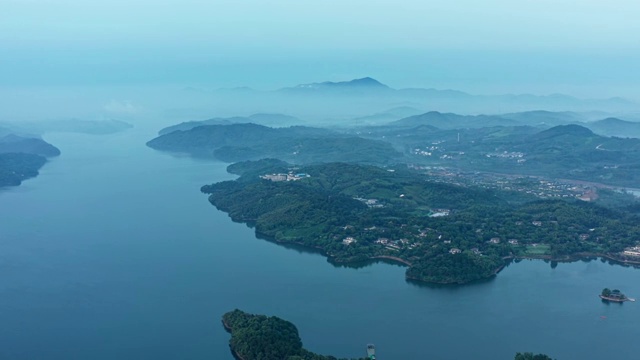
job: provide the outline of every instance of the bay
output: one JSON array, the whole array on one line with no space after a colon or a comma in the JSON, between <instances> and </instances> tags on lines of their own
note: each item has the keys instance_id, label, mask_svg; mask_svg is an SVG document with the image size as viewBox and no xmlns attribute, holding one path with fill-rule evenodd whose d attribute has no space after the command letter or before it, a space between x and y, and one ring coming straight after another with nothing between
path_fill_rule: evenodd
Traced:
<instances>
[{"instance_id":1,"label":"bay","mask_svg":"<svg viewBox=\"0 0 640 360\"><path fill-rule=\"evenodd\" d=\"M466 286L422 286L406 282L401 266L379 263L356 269L332 266L320 255L256 239L252 229L234 222L210 205L198 188L205 184L234 178L225 172L226 164L165 154L149 149L143 144L155 135L151 126L106 136L51 134L45 139L62 149L62 155L45 165L40 175L19 187L0 190L0 359L233 359L227 346L229 337L219 324L222 313L234 309L279 316L296 324L306 347L315 352L348 357L362 356L369 341L376 344L379 359L512 359L516 351L544 352L558 359L594 359L616 355L625 359L640 352L639 335L640 303L604 304L596 297L603 287L619 288L629 295L640 297L639 271L598 261L561 264L554 268L542 261L523 261L509 266L493 280Z\"/></svg>"}]
</instances>

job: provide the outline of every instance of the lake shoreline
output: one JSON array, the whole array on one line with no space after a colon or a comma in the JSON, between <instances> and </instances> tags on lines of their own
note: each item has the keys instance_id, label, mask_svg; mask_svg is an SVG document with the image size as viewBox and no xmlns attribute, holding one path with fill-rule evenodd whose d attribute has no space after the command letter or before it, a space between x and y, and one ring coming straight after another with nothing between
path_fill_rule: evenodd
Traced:
<instances>
[{"instance_id":1,"label":"lake shoreline","mask_svg":"<svg viewBox=\"0 0 640 360\"><path fill-rule=\"evenodd\" d=\"M238 360L246 360L230 345L229 345L232 355ZM224 328L229 334L232 334L233 333L233 329L229 326L223 318L221 321Z\"/></svg>"},{"instance_id":2,"label":"lake shoreline","mask_svg":"<svg viewBox=\"0 0 640 360\"><path fill-rule=\"evenodd\" d=\"M514 260L542 260L556 262L569 263L578 261L602 258L606 259L620 266L625 266L640 267L640 260L636 261L628 260L617 258L614 254L598 253L578 253L561 257L554 257L550 255L526 256L509 256L503 258L506 262L495 269L491 275L477 280L466 282L445 282L427 281L417 278L405 275L406 280L414 281L419 283L435 285L466 285L489 280L495 277L507 266ZM347 265L360 263L364 260L345 260L337 259L320 247L310 246L299 242L278 240L271 236L260 232L256 228L255 232L256 238L265 240L282 246L291 245L295 245L326 257L328 261L334 264L342 264ZM377 255L366 259L367 262L389 261L401 266L412 267L412 263L399 257L383 255Z\"/></svg>"}]
</instances>

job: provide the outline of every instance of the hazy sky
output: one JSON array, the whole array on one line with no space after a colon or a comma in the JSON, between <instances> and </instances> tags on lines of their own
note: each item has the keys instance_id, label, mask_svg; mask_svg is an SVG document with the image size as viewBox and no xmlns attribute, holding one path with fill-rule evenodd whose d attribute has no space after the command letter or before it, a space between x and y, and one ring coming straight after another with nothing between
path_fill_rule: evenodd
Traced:
<instances>
[{"instance_id":1,"label":"hazy sky","mask_svg":"<svg viewBox=\"0 0 640 360\"><path fill-rule=\"evenodd\" d=\"M477 93L529 92L543 94L562 92L583 96L623 96L640 99L640 21L640 2L636 0L487 0L425 1L327 0L323 1L245 0L224 1L166 0L0 0L0 86L121 84L128 83L169 83L217 87L242 86L273 88L307 82L371 76L394 87L418 87L454 88Z\"/></svg>"}]
</instances>

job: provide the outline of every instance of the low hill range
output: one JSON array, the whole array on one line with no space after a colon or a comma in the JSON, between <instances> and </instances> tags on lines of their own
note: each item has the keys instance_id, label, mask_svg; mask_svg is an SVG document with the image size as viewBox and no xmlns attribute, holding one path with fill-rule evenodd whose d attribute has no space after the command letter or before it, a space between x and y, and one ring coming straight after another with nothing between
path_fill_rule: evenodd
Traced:
<instances>
[{"instance_id":1,"label":"low hill range","mask_svg":"<svg viewBox=\"0 0 640 360\"><path fill-rule=\"evenodd\" d=\"M397 161L403 156L389 144L379 140L367 139L326 129L298 126L282 128L272 128L251 123L236 123L227 125L204 125L185 130L179 130L164 134L146 143L149 147L159 150L187 153L197 156L212 157L228 162L255 160L267 157L277 158L297 164L330 161L339 161L384 164Z\"/></svg>"},{"instance_id":2,"label":"low hill range","mask_svg":"<svg viewBox=\"0 0 640 360\"><path fill-rule=\"evenodd\" d=\"M387 125L393 127L409 128L423 125L427 125L442 129L474 128L478 128L496 126L516 126L521 124L518 121L497 116L487 115L460 115L452 113L441 113L436 111L432 111L423 114L407 117L393 122Z\"/></svg>"},{"instance_id":3,"label":"low hill range","mask_svg":"<svg viewBox=\"0 0 640 360\"><path fill-rule=\"evenodd\" d=\"M23 153L37 155L45 157L51 157L60 155L60 150L54 146L39 138L21 136L10 133L0 138L0 153Z\"/></svg>"},{"instance_id":4,"label":"low hill range","mask_svg":"<svg viewBox=\"0 0 640 360\"><path fill-rule=\"evenodd\" d=\"M365 125L372 125L386 123L408 117L420 114L424 112L414 107L408 106L398 106L386 110L369 115L356 117L351 120L356 126Z\"/></svg>"},{"instance_id":5,"label":"low hill range","mask_svg":"<svg viewBox=\"0 0 640 360\"><path fill-rule=\"evenodd\" d=\"M370 77L364 77L366 78L355 79L348 81L334 82L328 81L317 83L301 84L293 87L278 89L279 92L299 94L318 92L358 93L363 94L374 92L384 92L393 91L393 89L386 85Z\"/></svg>"},{"instance_id":6,"label":"low hill range","mask_svg":"<svg viewBox=\"0 0 640 360\"><path fill-rule=\"evenodd\" d=\"M261 91L242 87L242 91L226 89L215 90L216 96L246 99L246 103L271 103L275 109L292 108L299 105L289 101L292 97L304 104L298 109L323 107L326 114L333 108L340 108L342 114L360 111L364 108L371 108L378 112L399 103L412 103L419 107L435 109L445 112L450 111L469 113L487 112L497 109L507 112L517 112L541 109L560 111L570 110L575 111L638 111L640 104L620 98L596 99L582 99L562 94L540 95L526 94L476 95L457 90L426 88L393 88L371 77L365 77L344 81L330 81L301 84L270 91ZM286 105L281 107L283 100Z\"/></svg>"},{"instance_id":7,"label":"low hill range","mask_svg":"<svg viewBox=\"0 0 640 360\"><path fill-rule=\"evenodd\" d=\"M362 135L375 139L386 139L397 149L401 148L409 163L457 168L469 171L484 171L502 173L521 174L588 181L620 186L635 187L640 180L640 139L611 137L602 136L581 125L567 124L544 129L528 126L501 126L443 130L427 125L423 125L412 128L367 133Z\"/></svg>"},{"instance_id":8,"label":"low hill range","mask_svg":"<svg viewBox=\"0 0 640 360\"><path fill-rule=\"evenodd\" d=\"M429 112L421 115L408 117L385 125L336 130L299 126L275 128L249 123L206 125L166 133L148 142L148 146L158 150L186 153L196 156L209 157L228 162L274 158L296 164L343 162L383 165L406 163L429 166L451 167L465 171L478 171L541 176L588 181L618 186L635 187L640 180L640 139L632 138L606 137L591 130L586 125L599 123L571 123L553 126L539 123L542 118L553 118L555 122L568 121L577 117L574 113L548 114L544 112L510 114L510 118L488 115L469 116L449 113ZM635 123L607 119L605 123L615 122L630 126Z\"/></svg>"},{"instance_id":9,"label":"low hill range","mask_svg":"<svg viewBox=\"0 0 640 360\"><path fill-rule=\"evenodd\" d=\"M640 123L636 122L628 121L617 118L610 117L602 120L587 123L586 126L595 132L599 134L607 136L640 138Z\"/></svg>"},{"instance_id":10,"label":"low hill range","mask_svg":"<svg viewBox=\"0 0 640 360\"><path fill-rule=\"evenodd\" d=\"M265 126L276 127L286 127L302 125L303 121L295 117L282 114L257 113L249 116L243 117L212 118L207 120L195 121L189 121L174 125L161 129L158 133L162 135L178 130L186 131L199 126L208 125L224 125L252 123Z\"/></svg>"},{"instance_id":11,"label":"low hill range","mask_svg":"<svg viewBox=\"0 0 640 360\"><path fill-rule=\"evenodd\" d=\"M573 124L582 126L590 129L596 133L605 136L630 137L640 137L640 122L633 122L611 117L602 120L592 121L592 115L573 112L555 112L538 110L524 112L493 115L463 115L452 113L443 113L436 111L432 111L395 120L379 126L391 128L410 128L427 125L443 130L471 128L480 128L500 126L528 126L543 129L555 126Z\"/></svg>"}]
</instances>

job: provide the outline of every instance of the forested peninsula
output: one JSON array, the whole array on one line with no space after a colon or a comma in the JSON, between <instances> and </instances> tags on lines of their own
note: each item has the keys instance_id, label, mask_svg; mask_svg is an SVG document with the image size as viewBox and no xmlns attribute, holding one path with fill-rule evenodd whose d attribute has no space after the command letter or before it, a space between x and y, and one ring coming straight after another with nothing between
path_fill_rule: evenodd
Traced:
<instances>
[{"instance_id":1,"label":"forested peninsula","mask_svg":"<svg viewBox=\"0 0 640 360\"><path fill-rule=\"evenodd\" d=\"M290 360L339 360L335 357L319 355L304 349L296 325L275 316L255 315L246 313L238 309L224 314L222 320L223 326L232 335L229 344L231 351L236 358L242 360L271 360L275 359ZM366 360L364 358L351 360Z\"/></svg>"},{"instance_id":2,"label":"forested peninsula","mask_svg":"<svg viewBox=\"0 0 640 360\"><path fill-rule=\"evenodd\" d=\"M435 182L426 176L409 171L406 167L387 168L341 163L333 163L295 167L274 159L230 165L229 171L242 175L236 180L202 186L202 192L209 194L209 201L220 210L227 212L233 220L254 226L257 234L277 242L303 245L321 250L334 263L354 263L379 259L389 259L407 265L406 278L418 281L443 284L461 284L492 277L513 258L542 258L554 260L567 260L590 256L605 255L616 259L627 247L635 246L640 234L640 219L632 214L577 200L543 200L518 194Z\"/></svg>"},{"instance_id":3,"label":"forested peninsula","mask_svg":"<svg viewBox=\"0 0 640 360\"><path fill-rule=\"evenodd\" d=\"M34 177L38 175L38 171L46 162L46 158L40 155L23 153L0 153L0 187L11 186L18 186L26 179Z\"/></svg>"},{"instance_id":4,"label":"forested peninsula","mask_svg":"<svg viewBox=\"0 0 640 360\"><path fill-rule=\"evenodd\" d=\"M13 186L18 186L25 180L37 176L41 167L47 162L47 158L60 155L60 150L54 146L39 138L33 137L16 135L9 130L4 128L0 128L0 187Z\"/></svg>"}]
</instances>

